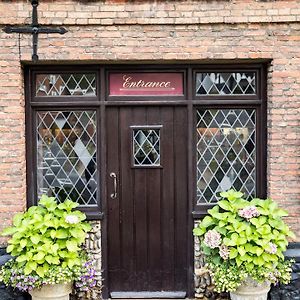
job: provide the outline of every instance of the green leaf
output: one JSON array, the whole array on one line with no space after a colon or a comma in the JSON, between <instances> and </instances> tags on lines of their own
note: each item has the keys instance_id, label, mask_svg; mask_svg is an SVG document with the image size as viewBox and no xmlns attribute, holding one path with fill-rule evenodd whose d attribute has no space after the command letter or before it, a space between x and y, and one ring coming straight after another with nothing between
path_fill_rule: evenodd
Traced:
<instances>
[{"instance_id":1,"label":"green leaf","mask_svg":"<svg viewBox=\"0 0 300 300\"><path fill-rule=\"evenodd\" d=\"M24 274L27 275L29 275L32 271L31 267L28 265L28 262L25 266L24 270Z\"/></svg>"},{"instance_id":2,"label":"green leaf","mask_svg":"<svg viewBox=\"0 0 300 300\"><path fill-rule=\"evenodd\" d=\"M254 226L255 224L256 229L257 228L260 226L259 221L257 218L251 218L250 221Z\"/></svg>"},{"instance_id":3,"label":"green leaf","mask_svg":"<svg viewBox=\"0 0 300 300\"><path fill-rule=\"evenodd\" d=\"M17 228L13 227L8 227L4 229L1 234L2 236L6 236L13 235L17 230Z\"/></svg>"},{"instance_id":4,"label":"green leaf","mask_svg":"<svg viewBox=\"0 0 300 300\"><path fill-rule=\"evenodd\" d=\"M218 224L219 227L223 227L227 225L227 222L226 221L220 220Z\"/></svg>"},{"instance_id":5,"label":"green leaf","mask_svg":"<svg viewBox=\"0 0 300 300\"><path fill-rule=\"evenodd\" d=\"M52 264L54 264L59 265L60 263L60 261L59 257L55 256L52 258Z\"/></svg>"},{"instance_id":6,"label":"green leaf","mask_svg":"<svg viewBox=\"0 0 300 300\"><path fill-rule=\"evenodd\" d=\"M259 216L258 219L259 225L261 226L266 223L267 219L267 217L265 216Z\"/></svg>"},{"instance_id":7,"label":"green leaf","mask_svg":"<svg viewBox=\"0 0 300 300\"><path fill-rule=\"evenodd\" d=\"M68 240L66 243L67 249L72 252L74 252L78 250L77 243L77 242L72 239L73 240Z\"/></svg>"},{"instance_id":8,"label":"green leaf","mask_svg":"<svg viewBox=\"0 0 300 300\"><path fill-rule=\"evenodd\" d=\"M56 238L56 230L51 230L50 233L51 238L54 239Z\"/></svg>"},{"instance_id":9,"label":"green leaf","mask_svg":"<svg viewBox=\"0 0 300 300\"><path fill-rule=\"evenodd\" d=\"M247 271L250 272L253 270L255 265L251 262L249 262L246 266Z\"/></svg>"},{"instance_id":10,"label":"green leaf","mask_svg":"<svg viewBox=\"0 0 300 300\"><path fill-rule=\"evenodd\" d=\"M279 217L279 218L283 217L288 216L288 212L286 210L280 209L279 208L277 209L273 212L273 216L275 217Z\"/></svg>"},{"instance_id":11,"label":"green leaf","mask_svg":"<svg viewBox=\"0 0 300 300\"><path fill-rule=\"evenodd\" d=\"M214 214L219 213L219 207L220 206L216 205L215 206L207 211L208 213L208 214L212 215L216 215Z\"/></svg>"},{"instance_id":12,"label":"green leaf","mask_svg":"<svg viewBox=\"0 0 300 300\"><path fill-rule=\"evenodd\" d=\"M197 227L193 229L193 234L196 236L200 236L204 234L206 232L205 229ZM71 233L73 232L71 231L70 231ZM72 235L74 236L73 233Z\"/></svg>"},{"instance_id":13,"label":"green leaf","mask_svg":"<svg viewBox=\"0 0 300 300\"><path fill-rule=\"evenodd\" d=\"M28 260L26 256L27 255L21 255L17 257L16 260L18 262L23 262Z\"/></svg>"},{"instance_id":14,"label":"green leaf","mask_svg":"<svg viewBox=\"0 0 300 300\"><path fill-rule=\"evenodd\" d=\"M37 267L37 263L33 261L29 261L28 264L32 271L35 271Z\"/></svg>"},{"instance_id":15,"label":"green leaf","mask_svg":"<svg viewBox=\"0 0 300 300\"><path fill-rule=\"evenodd\" d=\"M223 209L227 211L231 211L232 209L232 207L230 203L226 200L222 200L218 202L218 205Z\"/></svg>"},{"instance_id":16,"label":"green leaf","mask_svg":"<svg viewBox=\"0 0 300 300\"><path fill-rule=\"evenodd\" d=\"M56 208L57 204L54 197L49 197L45 195L42 195L42 196L38 204L43 206L49 211L54 211Z\"/></svg>"},{"instance_id":17,"label":"green leaf","mask_svg":"<svg viewBox=\"0 0 300 300\"><path fill-rule=\"evenodd\" d=\"M32 259L33 257L32 249L31 251L27 251L25 255L28 261Z\"/></svg>"},{"instance_id":18,"label":"green leaf","mask_svg":"<svg viewBox=\"0 0 300 300\"><path fill-rule=\"evenodd\" d=\"M54 252L55 256L59 248L59 245L57 244L53 244L52 246L51 244L51 250L53 254Z\"/></svg>"},{"instance_id":19,"label":"green leaf","mask_svg":"<svg viewBox=\"0 0 300 300\"><path fill-rule=\"evenodd\" d=\"M208 256L209 255L211 254L212 249L204 245L202 246L203 250L203 253Z\"/></svg>"},{"instance_id":20,"label":"green leaf","mask_svg":"<svg viewBox=\"0 0 300 300\"><path fill-rule=\"evenodd\" d=\"M58 251L58 255L62 258L63 258L67 257L69 252L65 251Z\"/></svg>"},{"instance_id":21,"label":"green leaf","mask_svg":"<svg viewBox=\"0 0 300 300\"><path fill-rule=\"evenodd\" d=\"M251 225L248 225L246 229L246 235L250 237L252 234L252 232Z\"/></svg>"},{"instance_id":22,"label":"green leaf","mask_svg":"<svg viewBox=\"0 0 300 300\"><path fill-rule=\"evenodd\" d=\"M41 251L42 252L39 252L35 255L33 257L34 260L39 261L43 260L45 256L45 253Z\"/></svg>"},{"instance_id":23,"label":"green leaf","mask_svg":"<svg viewBox=\"0 0 300 300\"><path fill-rule=\"evenodd\" d=\"M64 239L68 237L69 235L67 230L65 229L60 229L56 231L56 237L59 239Z\"/></svg>"},{"instance_id":24,"label":"green leaf","mask_svg":"<svg viewBox=\"0 0 300 300\"><path fill-rule=\"evenodd\" d=\"M36 245L37 244L40 242L41 238L39 235L34 235L30 237L30 239L32 242L32 243Z\"/></svg>"},{"instance_id":25,"label":"green leaf","mask_svg":"<svg viewBox=\"0 0 300 300\"><path fill-rule=\"evenodd\" d=\"M13 220L13 225L16 227L20 227L22 223L23 217L24 219L24 214L22 213L16 213L18 214L14 215Z\"/></svg>"},{"instance_id":26,"label":"green leaf","mask_svg":"<svg viewBox=\"0 0 300 300\"><path fill-rule=\"evenodd\" d=\"M296 239L296 237L294 233L294 231L293 233L290 229L287 233L287 236L293 239Z\"/></svg>"},{"instance_id":27,"label":"green leaf","mask_svg":"<svg viewBox=\"0 0 300 300\"><path fill-rule=\"evenodd\" d=\"M261 248L260 247L256 247L255 250L256 255L259 256L265 251Z\"/></svg>"},{"instance_id":28,"label":"green leaf","mask_svg":"<svg viewBox=\"0 0 300 300\"><path fill-rule=\"evenodd\" d=\"M45 257L45 261L47 261L51 266L52 262L52 255L46 255Z\"/></svg>"},{"instance_id":29,"label":"green leaf","mask_svg":"<svg viewBox=\"0 0 300 300\"><path fill-rule=\"evenodd\" d=\"M201 227L202 227L206 228L215 223L212 217L208 216L207 216L201 221L200 225L201 223Z\"/></svg>"},{"instance_id":30,"label":"green leaf","mask_svg":"<svg viewBox=\"0 0 300 300\"><path fill-rule=\"evenodd\" d=\"M262 233L260 234L266 238L266 234L267 235L271 233L271 227L268 225L266 224L261 227L257 228L257 232Z\"/></svg>"},{"instance_id":31,"label":"green leaf","mask_svg":"<svg viewBox=\"0 0 300 300\"><path fill-rule=\"evenodd\" d=\"M227 246L236 246L236 242L235 242L231 239L226 237L223 239L223 243Z\"/></svg>"},{"instance_id":32,"label":"green leaf","mask_svg":"<svg viewBox=\"0 0 300 300\"><path fill-rule=\"evenodd\" d=\"M67 200L65 201L57 206L59 207L57 208L64 210L65 210L69 212L73 209L77 207L79 204L70 200Z\"/></svg>"},{"instance_id":33,"label":"green leaf","mask_svg":"<svg viewBox=\"0 0 300 300\"><path fill-rule=\"evenodd\" d=\"M238 251L241 256L244 256L246 253L246 251L243 246L241 246L237 248Z\"/></svg>"},{"instance_id":34,"label":"green leaf","mask_svg":"<svg viewBox=\"0 0 300 300\"><path fill-rule=\"evenodd\" d=\"M247 239L243 237L238 237L237 241L236 242L237 245L242 245L247 243Z\"/></svg>"},{"instance_id":35,"label":"green leaf","mask_svg":"<svg viewBox=\"0 0 300 300\"><path fill-rule=\"evenodd\" d=\"M231 238L231 240L235 243L237 243L237 241L239 237L240 236L236 233L233 233L230 238Z\"/></svg>"},{"instance_id":36,"label":"green leaf","mask_svg":"<svg viewBox=\"0 0 300 300\"><path fill-rule=\"evenodd\" d=\"M220 265L221 263L221 257L219 256L214 256L212 259L212 260L215 266L216 265Z\"/></svg>"},{"instance_id":37,"label":"green leaf","mask_svg":"<svg viewBox=\"0 0 300 300\"><path fill-rule=\"evenodd\" d=\"M45 271L44 267L40 266L36 269L36 273L42 278L44 278L45 272Z\"/></svg>"},{"instance_id":38,"label":"green leaf","mask_svg":"<svg viewBox=\"0 0 300 300\"><path fill-rule=\"evenodd\" d=\"M216 226L214 229L218 232L223 235L226 235L227 231L226 228L222 227Z\"/></svg>"},{"instance_id":39,"label":"green leaf","mask_svg":"<svg viewBox=\"0 0 300 300\"><path fill-rule=\"evenodd\" d=\"M235 258L238 268L240 266L242 266L240 265L244 262L238 257Z\"/></svg>"},{"instance_id":40,"label":"green leaf","mask_svg":"<svg viewBox=\"0 0 300 300\"><path fill-rule=\"evenodd\" d=\"M27 240L26 239L22 239L20 242L20 245L23 249L27 244Z\"/></svg>"},{"instance_id":41,"label":"green leaf","mask_svg":"<svg viewBox=\"0 0 300 300\"><path fill-rule=\"evenodd\" d=\"M231 201L242 197L243 195L243 193L242 192L238 192L232 189L229 190L225 192L222 192L220 193L221 197L226 198Z\"/></svg>"},{"instance_id":42,"label":"green leaf","mask_svg":"<svg viewBox=\"0 0 300 300\"><path fill-rule=\"evenodd\" d=\"M263 253L261 256L265 262L273 261L272 260L272 255L268 253Z\"/></svg>"},{"instance_id":43,"label":"green leaf","mask_svg":"<svg viewBox=\"0 0 300 300\"><path fill-rule=\"evenodd\" d=\"M13 245L9 245L8 247L7 245L6 252L8 253L12 252L14 250L15 246Z\"/></svg>"},{"instance_id":44,"label":"green leaf","mask_svg":"<svg viewBox=\"0 0 300 300\"><path fill-rule=\"evenodd\" d=\"M253 261L256 265L261 266L265 263L264 259L260 256L258 257L254 257Z\"/></svg>"},{"instance_id":45,"label":"green leaf","mask_svg":"<svg viewBox=\"0 0 300 300\"><path fill-rule=\"evenodd\" d=\"M238 254L238 250L235 248L230 248L230 252L229 257L231 259L236 258Z\"/></svg>"},{"instance_id":46,"label":"green leaf","mask_svg":"<svg viewBox=\"0 0 300 300\"><path fill-rule=\"evenodd\" d=\"M252 259L248 254L244 254L246 255L240 256L240 259L245 262L246 261L251 261Z\"/></svg>"}]
</instances>

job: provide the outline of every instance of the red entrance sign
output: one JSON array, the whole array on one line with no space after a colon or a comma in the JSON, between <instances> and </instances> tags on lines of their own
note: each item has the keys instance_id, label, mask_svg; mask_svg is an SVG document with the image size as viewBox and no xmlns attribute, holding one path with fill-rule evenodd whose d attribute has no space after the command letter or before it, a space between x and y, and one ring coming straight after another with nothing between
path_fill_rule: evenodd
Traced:
<instances>
[{"instance_id":1,"label":"red entrance sign","mask_svg":"<svg viewBox=\"0 0 300 300\"><path fill-rule=\"evenodd\" d=\"M159 96L163 95L168 96L179 95L183 95L183 73L129 73L123 72L125 73L109 73L109 86L110 96L128 96L132 95L155 96L155 95Z\"/></svg>"}]
</instances>

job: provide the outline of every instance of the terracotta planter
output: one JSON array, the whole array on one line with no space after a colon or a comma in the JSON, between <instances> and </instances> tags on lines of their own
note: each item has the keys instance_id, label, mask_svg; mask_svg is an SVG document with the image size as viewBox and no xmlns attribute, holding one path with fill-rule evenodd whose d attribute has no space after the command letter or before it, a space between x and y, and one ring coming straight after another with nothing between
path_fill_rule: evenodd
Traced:
<instances>
[{"instance_id":1,"label":"terracotta planter","mask_svg":"<svg viewBox=\"0 0 300 300\"><path fill-rule=\"evenodd\" d=\"M65 284L46 285L39 289L34 289L28 293L32 296L32 300L69 300L69 294L71 293L72 289L72 283L67 283Z\"/></svg>"},{"instance_id":2,"label":"terracotta planter","mask_svg":"<svg viewBox=\"0 0 300 300\"><path fill-rule=\"evenodd\" d=\"M235 291L230 293L231 300L267 300L268 293L270 289L270 284L269 282L259 283L250 279L248 279Z\"/></svg>"}]
</instances>

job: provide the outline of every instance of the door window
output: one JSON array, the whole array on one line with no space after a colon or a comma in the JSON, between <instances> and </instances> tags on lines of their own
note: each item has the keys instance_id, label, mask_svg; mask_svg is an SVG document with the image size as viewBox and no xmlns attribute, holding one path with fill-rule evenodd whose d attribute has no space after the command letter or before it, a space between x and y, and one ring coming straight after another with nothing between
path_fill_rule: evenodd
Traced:
<instances>
[{"instance_id":1,"label":"door window","mask_svg":"<svg viewBox=\"0 0 300 300\"><path fill-rule=\"evenodd\" d=\"M142 128L133 128L133 155L134 167L144 167L142 166L151 167L160 166L160 157L161 159L160 150L160 128L156 127L146 126Z\"/></svg>"}]
</instances>

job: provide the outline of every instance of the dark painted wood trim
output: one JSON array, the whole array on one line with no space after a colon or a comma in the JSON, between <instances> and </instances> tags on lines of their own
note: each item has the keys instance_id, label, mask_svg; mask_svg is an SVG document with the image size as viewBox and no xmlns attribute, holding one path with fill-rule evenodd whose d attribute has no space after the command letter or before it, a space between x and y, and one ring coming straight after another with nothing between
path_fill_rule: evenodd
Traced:
<instances>
[{"instance_id":1,"label":"dark painted wood trim","mask_svg":"<svg viewBox=\"0 0 300 300\"><path fill-rule=\"evenodd\" d=\"M230 61L231 65L220 61L214 61L218 63L203 62L203 64L166 64L162 65L154 64L136 64L113 65L109 64L73 65L44 65L26 66L24 71L25 79L26 135L27 201L28 206L33 205L36 199L35 190L35 180L36 152L32 153L36 149L34 132L35 126L35 112L43 110L55 110L70 109L74 110L85 109L92 109L97 111L99 137L97 141L100 166L100 181L101 191L100 200L101 206L83 209L88 215L88 219L101 219L103 270L103 276L105 284L102 297L108 299L109 285L107 271L107 188L106 175L107 170L106 153L106 133L105 122L106 110L114 106L186 106L188 117L188 167L190 171L188 175L188 197L189 201L188 236L188 284L188 297L193 297L194 293L193 241L192 230L195 219L203 218L211 205L195 206L196 194L196 155L193 150L196 144L196 137L194 133L196 108L253 108L257 110L257 133L261 135L257 138L258 152L257 162L259 167L257 175L257 191L259 197L266 197L267 187L266 179L267 167L267 70L266 61L259 63L244 61ZM124 97L108 96L108 71L116 72L125 70L135 72L147 71L160 72L173 71L184 72L184 96L168 96ZM194 75L197 70L202 72L215 70L220 71L243 71L256 70L258 80L257 84L258 92L257 96L195 96L195 88ZM33 81L35 73L54 73L81 72L97 72L97 86L98 94L94 97L59 97L35 97Z\"/></svg>"},{"instance_id":2,"label":"dark painted wood trim","mask_svg":"<svg viewBox=\"0 0 300 300\"><path fill-rule=\"evenodd\" d=\"M239 65L233 65L226 68L222 68L214 66L195 68L193 70L193 99L203 101L207 100L212 102L214 99L221 100L236 100L240 101L253 100L257 100L261 98L261 83L260 79L261 77L260 66L255 67L252 65L245 66L243 67ZM256 88L257 94L253 95L196 95L196 73L217 72L221 72L219 71L238 72L251 71L256 73Z\"/></svg>"},{"instance_id":3,"label":"dark painted wood trim","mask_svg":"<svg viewBox=\"0 0 300 300\"><path fill-rule=\"evenodd\" d=\"M108 269L108 265L107 232L107 198L107 184L106 177L107 171L106 140L106 112L106 107L102 104L100 108L101 113L100 118L100 124L101 134L102 140L99 140L100 146L100 153L101 161L100 174L102 191L100 200L101 202L101 206L104 217L101 224L101 238L102 260L102 268L103 266L102 276L104 283L102 291L102 299L109 299L109 290ZM99 67L100 73L100 100L103 104L105 97L105 75L104 68Z\"/></svg>"},{"instance_id":4,"label":"dark painted wood trim","mask_svg":"<svg viewBox=\"0 0 300 300\"><path fill-rule=\"evenodd\" d=\"M143 102L149 100L155 103L164 101L168 102L169 101L181 101L186 99L187 91L186 67L177 68L173 67L160 66L160 68L149 66L144 66L142 69L140 65L140 68L120 67L122 68L106 68L105 71L106 91L105 100L109 102L122 101L135 102L139 101ZM166 73L164 72L175 73L173 72L183 73L183 95L162 95L144 96L140 95L140 96L135 95L129 96L113 96L109 95L110 82L109 81L109 73L116 73L123 72L125 71L131 73Z\"/></svg>"},{"instance_id":5,"label":"dark painted wood trim","mask_svg":"<svg viewBox=\"0 0 300 300\"><path fill-rule=\"evenodd\" d=\"M33 126L32 124L33 120L32 115L32 109L30 108L31 90L31 72L29 68L25 68L24 72L25 90L25 128L26 140L25 138L26 146L26 189L27 193L26 197L27 201L27 206L32 206L34 203L34 193L35 187L33 183L34 172L33 167L33 156L29 154L33 147L32 142L33 144L32 130Z\"/></svg>"},{"instance_id":6,"label":"dark painted wood trim","mask_svg":"<svg viewBox=\"0 0 300 300\"><path fill-rule=\"evenodd\" d=\"M261 182L259 194L261 198L267 198L267 171L268 157L267 153L268 135L268 125L267 121L268 115L267 117L268 107L268 91L267 80L268 74L267 70L268 66L265 64L261 66L261 90L262 94L261 115L261 121L262 125L261 132L261 139L260 143L261 147L259 151L260 151L261 155L260 176Z\"/></svg>"},{"instance_id":7,"label":"dark painted wood trim","mask_svg":"<svg viewBox=\"0 0 300 300\"><path fill-rule=\"evenodd\" d=\"M187 285L188 291L187 295L190 299L194 297L194 238L192 232L194 225L194 221L192 217L191 212L193 208L194 198L195 183L194 172L193 172L195 164L194 159L194 145L193 140L194 132L193 109L193 105L191 101L188 101L188 127L187 125L188 133L188 143L187 147L188 159L188 170L190 170L188 173L188 210L189 214L188 219L188 230L187 234L188 238L188 252L187 250L188 255L187 259L188 263ZM188 68L187 79L188 84L187 89L187 99L191 100L193 92L192 89L193 84L192 81L192 68Z\"/></svg>"}]
</instances>

